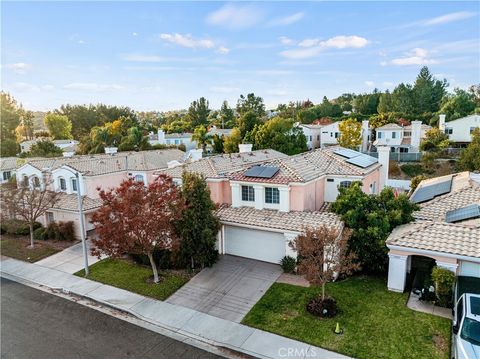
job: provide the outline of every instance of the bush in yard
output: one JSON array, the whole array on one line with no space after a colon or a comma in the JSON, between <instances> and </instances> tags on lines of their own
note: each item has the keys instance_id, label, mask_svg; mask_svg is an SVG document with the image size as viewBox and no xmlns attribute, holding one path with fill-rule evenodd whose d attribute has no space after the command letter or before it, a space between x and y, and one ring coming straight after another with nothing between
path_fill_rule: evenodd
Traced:
<instances>
[{"instance_id":1,"label":"bush in yard","mask_svg":"<svg viewBox=\"0 0 480 359\"><path fill-rule=\"evenodd\" d=\"M437 304L442 307L452 307L452 294L453 286L455 279L455 275L452 271L436 266L432 270L432 279L435 288L437 300Z\"/></svg>"},{"instance_id":2,"label":"bush in yard","mask_svg":"<svg viewBox=\"0 0 480 359\"><path fill-rule=\"evenodd\" d=\"M26 221L15 219L8 219L6 220L2 220L1 226L2 230L2 232L13 235L28 235L30 230L29 225ZM34 222L33 227L34 230L39 228L43 226L38 222Z\"/></svg>"},{"instance_id":3,"label":"bush in yard","mask_svg":"<svg viewBox=\"0 0 480 359\"><path fill-rule=\"evenodd\" d=\"M46 228L41 227L34 230L34 239L37 240L45 240L47 239L46 232Z\"/></svg>"},{"instance_id":4,"label":"bush in yard","mask_svg":"<svg viewBox=\"0 0 480 359\"><path fill-rule=\"evenodd\" d=\"M68 222L53 222L48 225L45 231L45 239L50 239L60 241L71 241L75 240L75 234L73 220Z\"/></svg>"},{"instance_id":5,"label":"bush in yard","mask_svg":"<svg viewBox=\"0 0 480 359\"><path fill-rule=\"evenodd\" d=\"M299 273L304 274L307 280L314 285L320 285L322 289L321 296L316 297L307 304L307 310L322 317L332 317L337 313L336 302L330 298L325 297L325 287L326 283L334 280L340 275L348 275L359 269L359 265L353 261L356 259L355 254L351 251L347 253L348 241L352 231L348 229L339 229L323 225L315 229L308 229L297 237L291 244L292 248L301 256L301 260L298 266Z\"/></svg>"},{"instance_id":6,"label":"bush in yard","mask_svg":"<svg viewBox=\"0 0 480 359\"><path fill-rule=\"evenodd\" d=\"M297 260L294 258L290 256L285 256L281 259L280 264L284 273L293 273L295 270L297 264Z\"/></svg>"},{"instance_id":7,"label":"bush in yard","mask_svg":"<svg viewBox=\"0 0 480 359\"><path fill-rule=\"evenodd\" d=\"M412 164L409 163L401 165L401 169L405 174L411 178L422 174L423 173L423 169L421 165L417 164Z\"/></svg>"},{"instance_id":8,"label":"bush in yard","mask_svg":"<svg viewBox=\"0 0 480 359\"><path fill-rule=\"evenodd\" d=\"M184 267L184 263L180 262L178 258L178 251L174 252L170 250L155 250L153 253L153 257L154 261L159 269L167 269L176 268L180 269L180 268ZM128 255L138 264L149 266L150 264L148 256L141 254L132 253Z\"/></svg>"}]
</instances>

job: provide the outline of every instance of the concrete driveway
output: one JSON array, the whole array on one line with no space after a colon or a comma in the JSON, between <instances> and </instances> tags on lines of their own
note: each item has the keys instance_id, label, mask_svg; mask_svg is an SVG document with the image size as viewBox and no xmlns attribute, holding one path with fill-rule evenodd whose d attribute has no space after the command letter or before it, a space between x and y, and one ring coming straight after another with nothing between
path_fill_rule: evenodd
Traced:
<instances>
[{"instance_id":1,"label":"concrete driveway","mask_svg":"<svg viewBox=\"0 0 480 359\"><path fill-rule=\"evenodd\" d=\"M224 255L213 267L204 269L169 298L166 302L186 307L224 319L235 322L240 322L249 311L281 274L281 269L279 265L234 256Z\"/></svg>"}]
</instances>

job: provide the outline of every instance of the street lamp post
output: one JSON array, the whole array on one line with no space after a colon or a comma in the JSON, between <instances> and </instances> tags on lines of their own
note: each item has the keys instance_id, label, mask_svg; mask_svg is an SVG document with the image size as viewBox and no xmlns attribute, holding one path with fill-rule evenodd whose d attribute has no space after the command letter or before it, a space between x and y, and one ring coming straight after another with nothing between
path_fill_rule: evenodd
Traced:
<instances>
[{"instance_id":1,"label":"street lamp post","mask_svg":"<svg viewBox=\"0 0 480 359\"><path fill-rule=\"evenodd\" d=\"M75 172L76 181L77 185L77 192L78 206L80 219L81 235L82 247L84 259L84 263L85 277L89 276L88 257L86 244L85 231L84 222L82 197L80 193L80 185L79 176L78 172Z\"/></svg>"},{"instance_id":2,"label":"street lamp post","mask_svg":"<svg viewBox=\"0 0 480 359\"><path fill-rule=\"evenodd\" d=\"M62 167L65 169L74 174L76 179L77 189L77 193L78 207L80 219L80 228L82 247L84 262L85 277L89 276L88 258L86 242L85 233L84 221L83 210L83 204L82 197L80 191L80 186L79 173L71 170L67 167Z\"/></svg>"}]
</instances>

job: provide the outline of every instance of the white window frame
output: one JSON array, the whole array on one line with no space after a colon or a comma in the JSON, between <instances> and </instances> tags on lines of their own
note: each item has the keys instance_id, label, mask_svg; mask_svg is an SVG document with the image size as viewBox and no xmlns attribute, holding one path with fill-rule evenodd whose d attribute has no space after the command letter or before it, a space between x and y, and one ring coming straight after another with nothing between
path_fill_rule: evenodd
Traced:
<instances>
[{"instance_id":1,"label":"white window frame","mask_svg":"<svg viewBox=\"0 0 480 359\"><path fill-rule=\"evenodd\" d=\"M241 194L241 200L244 202L255 202L255 190L253 186L246 185L242 185L241 187L241 191L240 196ZM244 188L246 191L246 193L245 193L244 192ZM244 198L244 193L245 195L245 197Z\"/></svg>"},{"instance_id":2,"label":"white window frame","mask_svg":"<svg viewBox=\"0 0 480 359\"><path fill-rule=\"evenodd\" d=\"M72 177L71 180L71 184L72 192L77 192L78 190L78 183L76 178L74 177Z\"/></svg>"},{"instance_id":3,"label":"white window frame","mask_svg":"<svg viewBox=\"0 0 480 359\"><path fill-rule=\"evenodd\" d=\"M66 191L67 189L67 185L66 181L64 177L59 177L58 180L59 189L62 191ZM62 185L63 183L63 187Z\"/></svg>"},{"instance_id":4,"label":"white window frame","mask_svg":"<svg viewBox=\"0 0 480 359\"><path fill-rule=\"evenodd\" d=\"M265 187L265 192L264 199L266 204L276 205L280 204L280 192L278 188L274 187ZM270 191L271 191L271 196L270 203L267 199L267 192Z\"/></svg>"}]
</instances>

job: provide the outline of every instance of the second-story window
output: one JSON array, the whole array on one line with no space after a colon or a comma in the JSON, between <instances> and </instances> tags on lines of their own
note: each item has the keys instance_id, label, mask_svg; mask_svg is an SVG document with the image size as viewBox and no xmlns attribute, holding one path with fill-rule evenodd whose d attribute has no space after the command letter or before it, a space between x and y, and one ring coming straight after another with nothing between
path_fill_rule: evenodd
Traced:
<instances>
[{"instance_id":1,"label":"second-story window","mask_svg":"<svg viewBox=\"0 0 480 359\"><path fill-rule=\"evenodd\" d=\"M447 135L453 134L453 128L445 128L445 134L449 134Z\"/></svg>"},{"instance_id":2,"label":"second-story window","mask_svg":"<svg viewBox=\"0 0 480 359\"><path fill-rule=\"evenodd\" d=\"M265 187L265 202L269 204L278 204L280 203L279 194L279 189L277 188L271 188L267 187L266 189Z\"/></svg>"},{"instance_id":3,"label":"second-story window","mask_svg":"<svg viewBox=\"0 0 480 359\"><path fill-rule=\"evenodd\" d=\"M11 177L11 171L6 171L4 172L3 173L3 180L6 181L10 179Z\"/></svg>"},{"instance_id":4,"label":"second-story window","mask_svg":"<svg viewBox=\"0 0 480 359\"><path fill-rule=\"evenodd\" d=\"M135 175L134 179L137 183L138 182L144 183L144 179L142 175L138 174L136 175Z\"/></svg>"},{"instance_id":5,"label":"second-story window","mask_svg":"<svg viewBox=\"0 0 480 359\"><path fill-rule=\"evenodd\" d=\"M66 186L66 182L64 178L62 177L60 177L59 180L59 184L60 188L62 191L66 191L67 187Z\"/></svg>"},{"instance_id":6,"label":"second-story window","mask_svg":"<svg viewBox=\"0 0 480 359\"><path fill-rule=\"evenodd\" d=\"M32 180L32 185L33 183L34 188L40 188L40 181L38 177L36 176L34 176Z\"/></svg>"},{"instance_id":7,"label":"second-story window","mask_svg":"<svg viewBox=\"0 0 480 359\"><path fill-rule=\"evenodd\" d=\"M377 136L379 140L380 139L382 138L382 132L378 132Z\"/></svg>"},{"instance_id":8,"label":"second-story window","mask_svg":"<svg viewBox=\"0 0 480 359\"><path fill-rule=\"evenodd\" d=\"M28 176L24 175L22 179L22 185L26 187L27 186L29 185L29 181Z\"/></svg>"},{"instance_id":9,"label":"second-story window","mask_svg":"<svg viewBox=\"0 0 480 359\"><path fill-rule=\"evenodd\" d=\"M340 188L349 188L351 186L352 182L350 181L341 181L339 185Z\"/></svg>"},{"instance_id":10,"label":"second-story window","mask_svg":"<svg viewBox=\"0 0 480 359\"><path fill-rule=\"evenodd\" d=\"M395 139L397 134L397 132L392 132L392 139Z\"/></svg>"},{"instance_id":11,"label":"second-story window","mask_svg":"<svg viewBox=\"0 0 480 359\"><path fill-rule=\"evenodd\" d=\"M72 186L72 191L76 192L77 190L77 182L76 178L72 178L71 180Z\"/></svg>"},{"instance_id":12,"label":"second-story window","mask_svg":"<svg viewBox=\"0 0 480 359\"><path fill-rule=\"evenodd\" d=\"M254 188L251 186L242 186L242 201L247 201L251 202L255 201L255 197Z\"/></svg>"}]
</instances>

